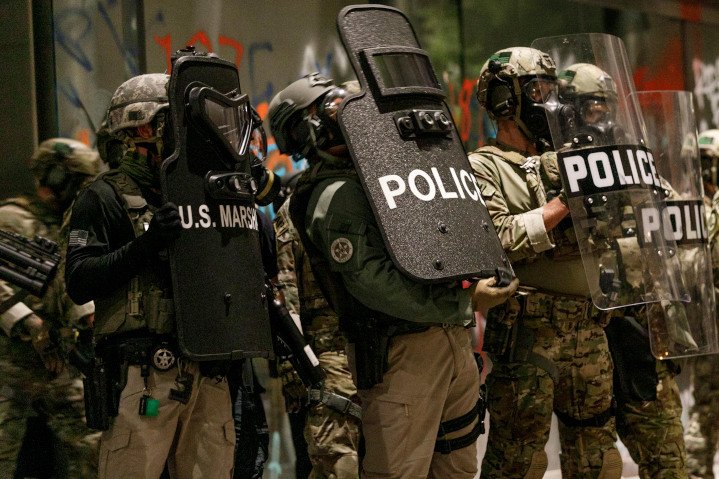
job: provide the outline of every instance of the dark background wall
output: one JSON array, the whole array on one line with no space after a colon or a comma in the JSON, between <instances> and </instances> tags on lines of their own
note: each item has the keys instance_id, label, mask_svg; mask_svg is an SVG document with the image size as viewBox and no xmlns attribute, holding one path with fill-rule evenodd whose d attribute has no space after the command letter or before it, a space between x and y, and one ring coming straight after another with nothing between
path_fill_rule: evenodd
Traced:
<instances>
[{"instance_id":1,"label":"dark background wall","mask_svg":"<svg viewBox=\"0 0 719 479\"><path fill-rule=\"evenodd\" d=\"M0 178L0 196L11 195L32 185L24 164L38 141L54 136L68 136L94 145L94 130L101 122L114 89L125 80L139 73L168 71L170 53L190 43L238 64L243 91L249 93L254 105L263 116L274 93L307 72L319 71L341 81L355 77L336 33L336 15L343 6L356 2L337 0L274 0L270 3L245 0L93 0L1 0L0 5L0 48L5 81L0 89L0 139L4 148ZM423 47L427 50L445 90L466 147L472 149L492 135L492 125L478 107L473 88L482 65L490 54L504 47L530 44L535 38L583 32L602 32L617 35L625 41L637 90L682 89L694 91L700 130L719 125L719 5L716 1L636 0L502 0L400 0L383 2L401 9L410 17ZM271 139L269 165L280 173L304 166L278 153Z\"/></svg>"}]
</instances>

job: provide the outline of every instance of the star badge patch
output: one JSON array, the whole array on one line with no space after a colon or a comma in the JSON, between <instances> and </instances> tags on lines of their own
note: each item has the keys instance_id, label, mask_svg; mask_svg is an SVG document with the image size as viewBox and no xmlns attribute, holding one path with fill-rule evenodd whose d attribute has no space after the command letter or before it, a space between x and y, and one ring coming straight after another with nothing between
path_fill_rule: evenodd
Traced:
<instances>
[{"instance_id":1,"label":"star badge patch","mask_svg":"<svg viewBox=\"0 0 719 479\"><path fill-rule=\"evenodd\" d=\"M338 263L343 264L350 260L353 254L353 247L351 242L346 238L342 237L334 240L331 245L331 255L334 260Z\"/></svg>"}]
</instances>

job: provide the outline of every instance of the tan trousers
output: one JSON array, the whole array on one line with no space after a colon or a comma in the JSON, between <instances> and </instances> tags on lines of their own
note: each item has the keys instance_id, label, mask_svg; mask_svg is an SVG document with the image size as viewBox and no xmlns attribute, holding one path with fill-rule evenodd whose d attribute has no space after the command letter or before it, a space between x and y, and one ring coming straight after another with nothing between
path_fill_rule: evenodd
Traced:
<instances>
[{"instance_id":1,"label":"tan trousers","mask_svg":"<svg viewBox=\"0 0 719 479\"><path fill-rule=\"evenodd\" d=\"M151 368L147 386L151 396L159 401L159 412L156 418L138 415L140 399L144 393L145 385L138 366L131 366L128 371L128 380L120 399L119 413L108 431L103 432L100 451L100 479L158 479L167 461L170 474L173 479L227 479L231 477L233 466L235 437L230 396L227 381L201 377L197 362L183 362L183 370L194 375L193 388L189 402L185 405L169 398L169 390L177 388L175 381L178 371L176 367L163 373Z\"/></svg>"},{"instance_id":2,"label":"tan trousers","mask_svg":"<svg viewBox=\"0 0 719 479\"><path fill-rule=\"evenodd\" d=\"M477 451L476 440L472 445L444 454L434 452L440 423L463 416L477 405L479 391L479 372L471 348L471 338L464 328L456 326L432 327L425 332L396 336L391 341L388 357L389 367L381 382L370 389L358 391L362 404L362 429L366 450L361 466L363 478L434 478L473 479L477 473ZM467 435L477 423L476 418L472 424L443 438L450 439ZM348 344L350 368L354 371L354 348Z\"/></svg>"}]
</instances>

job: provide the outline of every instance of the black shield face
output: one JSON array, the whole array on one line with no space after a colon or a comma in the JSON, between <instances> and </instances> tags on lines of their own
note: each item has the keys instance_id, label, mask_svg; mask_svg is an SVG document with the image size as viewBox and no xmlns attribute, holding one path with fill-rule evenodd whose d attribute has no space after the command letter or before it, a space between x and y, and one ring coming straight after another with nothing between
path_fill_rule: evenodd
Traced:
<instances>
[{"instance_id":1,"label":"black shield face","mask_svg":"<svg viewBox=\"0 0 719 479\"><path fill-rule=\"evenodd\" d=\"M199 56L185 56L177 59L173 67L168 94L170 100L171 122L175 143L170 156L163 162L161 179L164 199L179 205L184 231L171 248L170 257L179 343L184 354L194 360L210 360L269 355L272 349L261 259L257 212L254 203L255 184L250 174L250 142L252 125L249 101L246 95L241 95L237 69L234 64L215 58Z\"/></svg>"},{"instance_id":2,"label":"black shield face","mask_svg":"<svg viewBox=\"0 0 719 479\"><path fill-rule=\"evenodd\" d=\"M494 274L498 268L509 276L513 274L476 183L465 151L427 53L421 49L411 24L402 12L389 7L360 5L347 7L338 15L338 29L363 91L344 99L339 111L339 121L354 162L395 265L408 276L420 282L435 282Z\"/></svg>"}]
</instances>

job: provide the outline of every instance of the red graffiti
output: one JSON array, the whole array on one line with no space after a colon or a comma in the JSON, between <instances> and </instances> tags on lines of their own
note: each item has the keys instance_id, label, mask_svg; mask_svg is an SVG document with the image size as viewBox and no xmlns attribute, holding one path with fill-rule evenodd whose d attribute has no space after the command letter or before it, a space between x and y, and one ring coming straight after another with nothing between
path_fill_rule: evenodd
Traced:
<instances>
[{"instance_id":1,"label":"red graffiti","mask_svg":"<svg viewBox=\"0 0 719 479\"><path fill-rule=\"evenodd\" d=\"M160 38L159 36L155 35L154 39L156 43L158 43L163 49L166 55L167 63L167 68L168 74L171 70L171 36L169 33L167 36Z\"/></svg>"},{"instance_id":2,"label":"red graffiti","mask_svg":"<svg viewBox=\"0 0 719 479\"><path fill-rule=\"evenodd\" d=\"M235 49L237 53L236 52L235 63L239 69L239 67L243 52L243 48L241 44L230 38L220 35L219 40L220 45L226 45L231 47Z\"/></svg>"},{"instance_id":3,"label":"red graffiti","mask_svg":"<svg viewBox=\"0 0 719 479\"><path fill-rule=\"evenodd\" d=\"M634 80L635 86L638 91L663 90L683 90L685 84L681 58L683 57L681 39L675 38L670 42L661 56L662 60L660 64L650 72L649 66L645 65L637 68L634 75Z\"/></svg>"},{"instance_id":4,"label":"red graffiti","mask_svg":"<svg viewBox=\"0 0 719 479\"><path fill-rule=\"evenodd\" d=\"M471 115L469 106L472 99L475 81L468 79L464 79L458 100L461 109L460 126L460 137L463 142L468 141L471 127Z\"/></svg>"},{"instance_id":5,"label":"red graffiti","mask_svg":"<svg viewBox=\"0 0 719 479\"><path fill-rule=\"evenodd\" d=\"M212 53L212 45L204 31L199 31L191 38L187 45L194 45L198 42L203 45L207 48L208 53Z\"/></svg>"},{"instance_id":6,"label":"red graffiti","mask_svg":"<svg viewBox=\"0 0 719 479\"><path fill-rule=\"evenodd\" d=\"M172 38L171 33L162 38L155 34L154 41L160 45L165 54L167 62L167 72L171 72L172 39ZM229 37L219 35L218 41L221 46L229 46L235 50L235 65L239 68L243 52L243 46L235 40ZM212 43L209 39L204 31L198 31L191 37L189 41L183 44L182 47L190 45L200 44L204 46L208 53L213 53L213 48Z\"/></svg>"}]
</instances>

